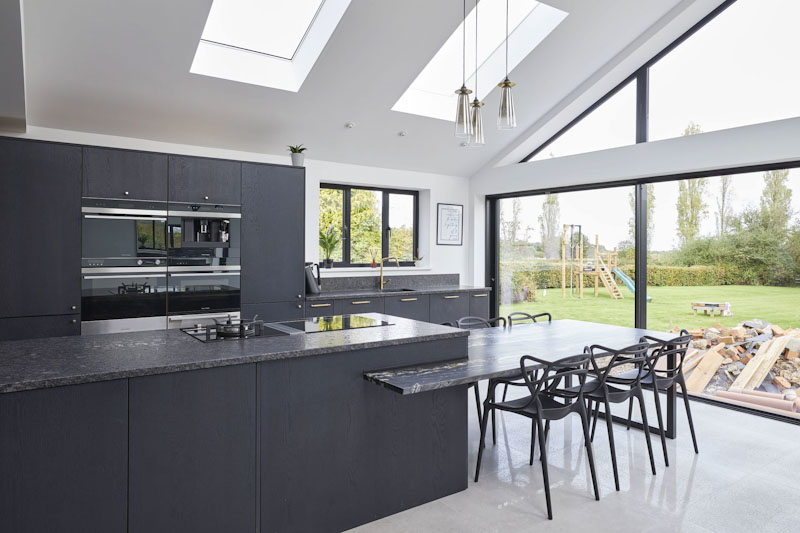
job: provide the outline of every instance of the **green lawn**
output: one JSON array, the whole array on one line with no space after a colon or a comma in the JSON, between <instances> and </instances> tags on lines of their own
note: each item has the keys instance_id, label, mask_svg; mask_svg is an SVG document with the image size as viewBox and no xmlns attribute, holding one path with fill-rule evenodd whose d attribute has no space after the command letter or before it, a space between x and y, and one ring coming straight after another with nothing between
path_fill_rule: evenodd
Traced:
<instances>
[{"instance_id":1,"label":"green lawn","mask_svg":"<svg viewBox=\"0 0 800 533\"><path fill-rule=\"evenodd\" d=\"M719 323L727 327L734 326L745 320L759 318L786 328L800 327L800 288L787 287L737 286L696 286L692 287L650 287L647 294L653 298L647 307L648 329L665 330L675 326L689 329ZM621 325L634 326L634 295L625 288L621 287L625 299L613 300L601 285L598 298L593 296L593 289L585 289L583 300L573 295L562 300L560 289L548 289L545 295L543 290L537 291L538 302L527 302L501 306L500 314L505 316L514 311L522 311L530 313L550 312L554 319L566 318ZM690 306L692 301L730 302L733 315L728 317L694 316Z\"/></svg>"}]
</instances>

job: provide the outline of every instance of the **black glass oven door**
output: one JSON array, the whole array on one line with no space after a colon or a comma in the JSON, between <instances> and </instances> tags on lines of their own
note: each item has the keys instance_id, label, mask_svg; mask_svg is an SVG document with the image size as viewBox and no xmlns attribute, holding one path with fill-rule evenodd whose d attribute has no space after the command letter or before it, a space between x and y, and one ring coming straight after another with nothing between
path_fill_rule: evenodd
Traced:
<instances>
[{"instance_id":1,"label":"black glass oven door","mask_svg":"<svg viewBox=\"0 0 800 533\"><path fill-rule=\"evenodd\" d=\"M82 321L91 321L160 316L166 316L167 286L165 268L162 272L92 273L85 269L82 278L82 297L81 306Z\"/></svg>"},{"instance_id":2,"label":"black glass oven door","mask_svg":"<svg viewBox=\"0 0 800 533\"><path fill-rule=\"evenodd\" d=\"M169 290L168 303L169 315L179 315L197 313L240 311L240 271L212 271L210 272L169 272Z\"/></svg>"},{"instance_id":3,"label":"black glass oven door","mask_svg":"<svg viewBox=\"0 0 800 533\"><path fill-rule=\"evenodd\" d=\"M166 217L101 215L95 214L85 214L82 226L82 258L87 259L123 259L166 258Z\"/></svg>"}]
</instances>

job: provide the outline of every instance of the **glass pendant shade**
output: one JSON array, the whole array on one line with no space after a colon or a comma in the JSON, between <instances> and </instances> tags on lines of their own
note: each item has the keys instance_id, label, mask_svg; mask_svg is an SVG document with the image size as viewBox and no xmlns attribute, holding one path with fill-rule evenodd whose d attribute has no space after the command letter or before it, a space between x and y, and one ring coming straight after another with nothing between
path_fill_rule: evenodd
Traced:
<instances>
[{"instance_id":1,"label":"glass pendant shade","mask_svg":"<svg viewBox=\"0 0 800 533\"><path fill-rule=\"evenodd\" d=\"M500 103L497 124L498 129L503 130L513 129L517 125L516 120L512 89L515 83L507 78L497 86L501 88Z\"/></svg>"},{"instance_id":2,"label":"glass pendant shade","mask_svg":"<svg viewBox=\"0 0 800 533\"><path fill-rule=\"evenodd\" d=\"M455 127L455 137L468 138L472 133L472 126L470 112L470 105L469 96L472 91L463 86L455 92L458 94L457 109Z\"/></svg>"},{"instance_id":3,"label":"glass pendant shade","mask_svg":"<svg viewBox=\"0 0 800 533\"><path fill-rule=\"evenodd\" d=\"M485 104L476 98L471 105L472 108L471 121L472 132L469 138L468 146L473 147L479 147L484 145L485 143L482 119L482 114L481 107Z\"/></svg>"}]
</instances>

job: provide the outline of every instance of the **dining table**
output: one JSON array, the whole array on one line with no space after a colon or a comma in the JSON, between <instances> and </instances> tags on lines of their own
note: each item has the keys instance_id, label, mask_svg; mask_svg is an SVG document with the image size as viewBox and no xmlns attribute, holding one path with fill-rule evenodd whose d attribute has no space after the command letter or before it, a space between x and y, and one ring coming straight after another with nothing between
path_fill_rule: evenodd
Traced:
<instances>
[{"instance_id":1,"label":"dining table","mask_svg":"<svg viewBox=\"0 0 800 533\"><path fill-rule=\"evenodd\" d=\"M520 358L526 354L550 362L574 355L582 354L587 346L597 345L611 349L618 349L637 344L646 336L666 341L676 337L673 333L569 319L562 319L545 322L515 324L509 327L490 327L470 330L466 357L436 363L372 371L364 374L365 380L402 395L414 395L445 388L469 385L485 380L520 376ZM676 420L677 389L673 386L665 390L666 402L665 435L672 440L677 437ZM668 355L667 368L675 368L675 356ZM628 424L628 419L612 415L613 421ZM631 420L630 427L645 429L641 423ZM658 427L649 426L650 432L659 433Z\"/></svg>"}]
</instances>

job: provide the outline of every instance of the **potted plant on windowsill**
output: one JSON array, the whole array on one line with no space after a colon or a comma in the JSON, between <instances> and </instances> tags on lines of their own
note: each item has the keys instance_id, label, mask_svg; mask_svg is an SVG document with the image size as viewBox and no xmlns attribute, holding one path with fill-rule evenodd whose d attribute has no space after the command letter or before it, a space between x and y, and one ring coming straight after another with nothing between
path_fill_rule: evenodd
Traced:
<instances>
[{"instance_id":1,"label":"potted plant on windowsill","mask_svg":"<svg viewBox=\"0 0 800 533\"><path fill-rule=\"evenodd\" d=\"M324 268L330 269L333 265L333 261L332 256L337 246L342 240L340 235L336 231L332 224L326 231L320 230L319 235L319 244L324 254Z\"/></svg>"},{"instance_id":2,"label":"potted plant on windowsill","mask_svg":"<svg viewBox=\"0 0 800 533\"><path fill-rule=\"evenodd\" d=\"M289 145L288 149L291 155L292 165L295 166L302 167L304 164L304 152L307 148L300 144L298 145Z\"/></svg>"}]
</instances>

